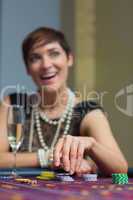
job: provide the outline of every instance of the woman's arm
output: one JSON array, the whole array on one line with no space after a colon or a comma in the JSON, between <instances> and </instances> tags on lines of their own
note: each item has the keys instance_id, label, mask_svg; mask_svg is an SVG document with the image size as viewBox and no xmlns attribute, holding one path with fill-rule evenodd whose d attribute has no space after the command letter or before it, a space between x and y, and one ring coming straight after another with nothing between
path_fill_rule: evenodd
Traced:
<instances>
[{"instance_id":1,"label":"woman's arm","mask_svg":"<svg viewBox=\"0 0 133 200\"><path fill-rule=\"evenodd\" d=\"M81 135L87 135L85 136L79 136L77 137L68 135L63 137L59 139L56 145L54 153L54 166L58 166L63 162L64 169L72 174L75 172L79 174L82 163L83 157L84 159L84 154L88 154L95 162L98 167L104 174L121 173L127 173L127 169L128 167L127 163L116 142L113 136L111 131L107 120L103 113L99 110L94 110L96 111L92 111L86 115L81 124L81 127L80 131Z\"/></svg>"},{"instance_id":2,"label":"woman's arm","mask_svg":"<svg viewBox=\"0 0 133 200\"><path fill-rule=\"evenodd\" d=\"M97 110L91 112L86 115L82 122L81 127L81 134L85 133L85 135L87 135L93 138L93 144L89 150L88 148L88 153L91 157L96 163L99 168L103 173L110 174L114 172L117 173L117 172L122 173L127 173L128 164L127 163L115 140L114 138L108 122L105 116L101 111L97 109Z\"/></svg>"},{"instance_id":3,"label":"woman's arm","mask_svg":"<svg viewBox=\"0 0 133 200\"><path fill-rule=\"evenodd\" d=\"M9 145L7 133L7 121L8 105L10 105L10 99L8 95L3 101L0 105L0 168L3 167L13 167L15 163L15 158L13 153L9 152ZM17 153L16 160L16 166L19 167L32 167L39 166L38 158L37 157L37 153Z\"/></svg>"},{"instance_id":4,"label":"woman's arm","mask_svg":"<svg viewBox=\"0 0 133 200\"><path fill-rule=\"evenodd\" d=\"M16 156L16 167L35 167L39 166L39 163L37 157L37 153L17 153ZM13 153L9 152L0 152L0 168L3 168L6 167L4 168L8 167L6 168L10 167L10 168L15 166L15 158Z\"/></svg>"}]
</instances>

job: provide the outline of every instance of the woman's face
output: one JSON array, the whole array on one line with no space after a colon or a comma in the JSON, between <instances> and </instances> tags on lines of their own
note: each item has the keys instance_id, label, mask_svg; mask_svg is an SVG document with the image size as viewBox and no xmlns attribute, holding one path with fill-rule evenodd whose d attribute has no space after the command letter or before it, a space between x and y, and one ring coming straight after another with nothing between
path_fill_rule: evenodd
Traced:
<instances>
[{"instance_id":1,"label":"woman's face","mask_svg":"<svg viewBox=\"0 0 133 200\"><path fill-rule=\"evenodd\" d=\"M57 91L60 89L65 87L66 85L67 78L68 74L68 67L72 66L73 62L73 58L71 54L68 56L67 56L65 51L64 50L60 45L58 42L51 42L53 43L49 43L43 46L38 47L32 50L32 51L29 56L28 65L28 73L32 78L39 88L44 88L44 90L49 91Z\"/></svg>"}]
</instances>

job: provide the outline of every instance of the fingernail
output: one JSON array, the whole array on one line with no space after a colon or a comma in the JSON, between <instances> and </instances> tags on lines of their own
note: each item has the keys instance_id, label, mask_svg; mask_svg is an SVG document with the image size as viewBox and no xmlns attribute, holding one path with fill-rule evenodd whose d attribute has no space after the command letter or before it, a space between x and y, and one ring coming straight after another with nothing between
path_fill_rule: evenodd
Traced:
<instances>
[{"instance_id":1,"label":"fingernail","mask_svg":"<svg viewBox=\"0 0 133 200\"><path fill-rule=\"evenodd\" d=\"M70 170L70 174L72 175L74 173L73 170Z\"/></svg>"},{"instance_id":2,"label":"fingernail","mask_svg":"<svg viewBox=\"0 0 133 200\"><path fill-rule=\"evenodd\" d=\"M67 167L69 166L65 167L65 171L69 171L69 167Z\"/></svg>"}]
</instances>

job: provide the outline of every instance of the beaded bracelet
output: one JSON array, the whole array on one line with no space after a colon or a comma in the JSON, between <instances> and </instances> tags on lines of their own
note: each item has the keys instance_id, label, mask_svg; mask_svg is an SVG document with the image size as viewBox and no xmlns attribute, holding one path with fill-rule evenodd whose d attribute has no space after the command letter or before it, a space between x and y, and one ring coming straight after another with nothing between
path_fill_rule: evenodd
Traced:
<instances>
[{"instance_id":1,"label":"beaded bracelet","mask_svg":"<svg viewBox=\"0 0 133 200\"><path fill-rule=\"evenodd\" d=\"M39 163L41 167L42 168L47 166L47 162L46 155L45 156L46 152L43 150L45 149L40 148L42 149L38 149L37 155L38 157Z\"/></svg>"}]
</instances>

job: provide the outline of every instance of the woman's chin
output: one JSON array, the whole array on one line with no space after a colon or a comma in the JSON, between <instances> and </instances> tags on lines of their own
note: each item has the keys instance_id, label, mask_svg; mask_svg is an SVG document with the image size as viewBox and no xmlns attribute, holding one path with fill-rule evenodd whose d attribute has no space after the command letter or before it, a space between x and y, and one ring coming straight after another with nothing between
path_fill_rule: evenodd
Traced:
<instances>
[{"instance_id":1,"label":"woman's chin","mask_svg":"<svg viewBox=\"0 0 133 200\"><path fill-rule=\"evenodd\" d=\"M45 92L49 92L52 93L53 92L57 92L59 89L60 88L56 85L52 84L50 85L41 85L41 90Z\"/></svg>"}]
</instances>

